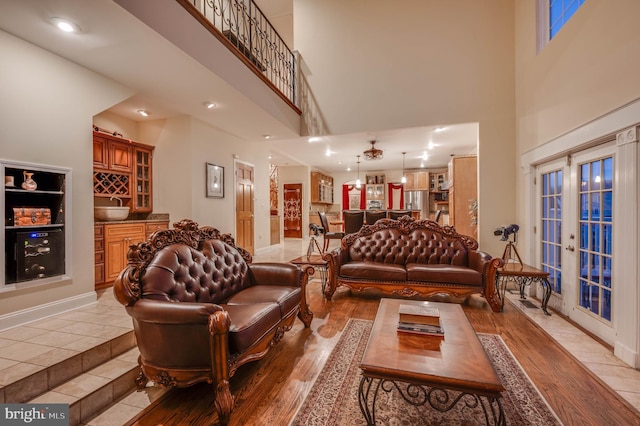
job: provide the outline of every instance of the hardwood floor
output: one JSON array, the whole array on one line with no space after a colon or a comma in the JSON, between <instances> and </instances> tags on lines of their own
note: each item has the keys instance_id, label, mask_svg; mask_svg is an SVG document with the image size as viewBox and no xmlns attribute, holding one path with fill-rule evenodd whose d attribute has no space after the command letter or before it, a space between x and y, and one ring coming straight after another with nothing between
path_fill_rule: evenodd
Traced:
<instances>
[{"instance_id":1,"label":"hardwood floor","mask_svg":"<svg viewBox=\"0 0 640 426\"><path fill-rule=\"evenodd\" d=\"M305 329L299 321L277 346L262 360L241 367L232 379L232 391L236 398L236 407L231 416L231 425L287 425L295 414L325 362L349 318L374 319L380 300L354 297L345 289L339 289L330 303L321 297L319 280L313 280L308 289L308 299L314 318L310 329ZM508 302L503 313L493 313L484 300L475 298L463 309L477 332L499 334L561 420L566 425L640 425L639 413L602 383L536 325ZM212 385L199 384L189 388L173 390L138 416L129 425L193 425L216 424L217 418L213 405Z\"/></svg>"}]
</instances>

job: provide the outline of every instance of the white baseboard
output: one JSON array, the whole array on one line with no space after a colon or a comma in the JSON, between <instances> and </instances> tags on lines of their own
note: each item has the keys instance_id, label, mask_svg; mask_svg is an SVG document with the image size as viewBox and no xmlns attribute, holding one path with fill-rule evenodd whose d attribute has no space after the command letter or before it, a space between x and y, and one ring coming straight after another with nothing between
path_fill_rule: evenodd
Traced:
<instances>
[{"instance_id":1,"label":"white baseboard","mask_svg":"<svg viewBox=\"0 0 640 426\"><path fill-rule=\"evenodd\" d=\"M614 355L630 366L636 369L640 368L640 354L631 350L631 349L625 346L618 342L614 343Z\"/></svg>"},{"instance_id":2,"label":"white baseboard","mask_svg":"<svg viewBox=\"0 0 640 426\"><path fill-rule=\"evenodd\" d=\"M97 301L97 295L95 291L56 301L0 316L0 331L12 328L43 319L44 318L94 303Z\"/></svg>"}]
</instances>

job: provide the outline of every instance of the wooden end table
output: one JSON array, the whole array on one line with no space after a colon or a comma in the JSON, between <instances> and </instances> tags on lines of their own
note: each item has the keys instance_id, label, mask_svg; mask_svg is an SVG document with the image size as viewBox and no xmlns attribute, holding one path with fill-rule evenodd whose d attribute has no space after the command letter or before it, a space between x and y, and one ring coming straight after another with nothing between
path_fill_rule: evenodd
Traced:
<instances>
[{"instance_id":1,"label":"wooden end table","mask_svg":"<svg viewBox=\"0 0 640 426\"><path fill-rule=\"evenodd\" d=\"M297 265L309 265L319 270L322 288L322 293L324 296L325 287L327 282L328 272L328 262L322 259L322 256L319 254L312 254L308 256L306 255L301 256L289 261L291 263Z\"/></svg>"},{"instance_id":2,"label":"wooden end table","mask_svg":"<svg viewBox=\"0 0 640 426\"><path fill-rule=\"evenodd\" d=\"M496 287L501 298L502 304L502 310L504 309L505 297L507 282L511 280L515 281L519 288L521 301L526 299L525 290L526 287L535 283L540 283L543 287L543 295L541 303L541 308L546 315L551 315L546 308L551 295L552 290L548 279L549 273L526 264L511 262L498 269L496 275Z\"/></svg>"},{"instance_id":3,"label":"wooden end table","mask_svg":"<svg viewBox=\"0 0 640 426\"><path fill-rule=\"evenodd\" d=\"M483 347L460 305L456 304L382 298L360 366L362 373L359 389L360 408L368 425L375 425L375 406L379 392L390 392L394 389L402 389L397 383L407 383L409 392L401 392L403 398L411 405L428 405L441 412L449 411L459 403L464 405L470 399L483 408L486 424L507 425L500 398L504 388L485 352ZM440 320L445 332L444 338L402 333L397 332L399 317L398 311L401 304L416 304L439 307Z\"/></svg>"}]
</instances>

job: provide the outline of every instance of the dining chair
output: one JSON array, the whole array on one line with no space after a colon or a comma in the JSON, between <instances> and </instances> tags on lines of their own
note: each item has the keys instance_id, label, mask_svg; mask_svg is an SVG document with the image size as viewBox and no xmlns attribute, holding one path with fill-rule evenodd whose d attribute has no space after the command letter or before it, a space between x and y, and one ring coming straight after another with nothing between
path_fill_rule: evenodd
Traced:
<instances>
[{"instance_id":1,"label":"dining chair","mask_svg":"<svg viewBox=\"0 0 640 426\"><path fill-rule=\"evenodd\" d=\"M329 231L329 224L325 212L318 212L320 219L321 224L323 231L322 230L324 240L322 254L326 251L329 245L331 239L341 239L346 234L343 232L333 232Z\"/></svg>"},{"instance_id":2,"label":"dining chair","mask_svg":"<svg viewBox=\"0 0 640 426\"><path fill-rule=\"evenodd\" d=\"M387 217L387 212L385 211L365 211L365 223L368 225L372 225L377 221L381 219L383 219Z\"/></svg>"},{"instance_id":3,"label":"dining chair","mask_svg":"<svg viewBox=\"0 0 640 426\"><path fill-rule=\"evenodd\" d=\"M411 216L411 212L409 211L390 211L389 214L389 218L392 219L396 220L400 218L401 217L408 215Z\"/></svg>"},{"instance_id":4,"label":"dining chair","mask_svg":"<svg viewBox=\"0 0 640 426\"><path fill-rule=\"evenodd\" d=\"M355 233L358 232L364 223L364 211L351 211L345 210L343 212L345 228L345 234Z\"/></svg>"}]
</instances>

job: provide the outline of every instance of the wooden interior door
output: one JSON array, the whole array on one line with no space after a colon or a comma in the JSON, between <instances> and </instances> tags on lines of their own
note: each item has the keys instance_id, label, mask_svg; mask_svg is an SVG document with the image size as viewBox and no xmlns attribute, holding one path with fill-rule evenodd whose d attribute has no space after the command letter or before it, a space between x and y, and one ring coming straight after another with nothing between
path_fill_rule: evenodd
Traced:
<instances>
[{"instance_id":1,"label":"wooden interior door","mask_svg":"<svg viewBox=\"0 0 640 426\"><path fill-rule=\"evenodd\" d=\"M239 163L235 163L236 189L236 245L240 246L253 255L254 253L254 167L247 164Z\"/></svg>"},{"instance_id":2,"label":"wooden interior door","mask_svg":"<svg viewBox=\"0 0 640 426\"><path fill-rule=\"evenodd\" d=\"M283 195L284 206L283 210L284 222L284 238L302 238L302 184L284 184Z\"/></svg>"}]
</instances>

